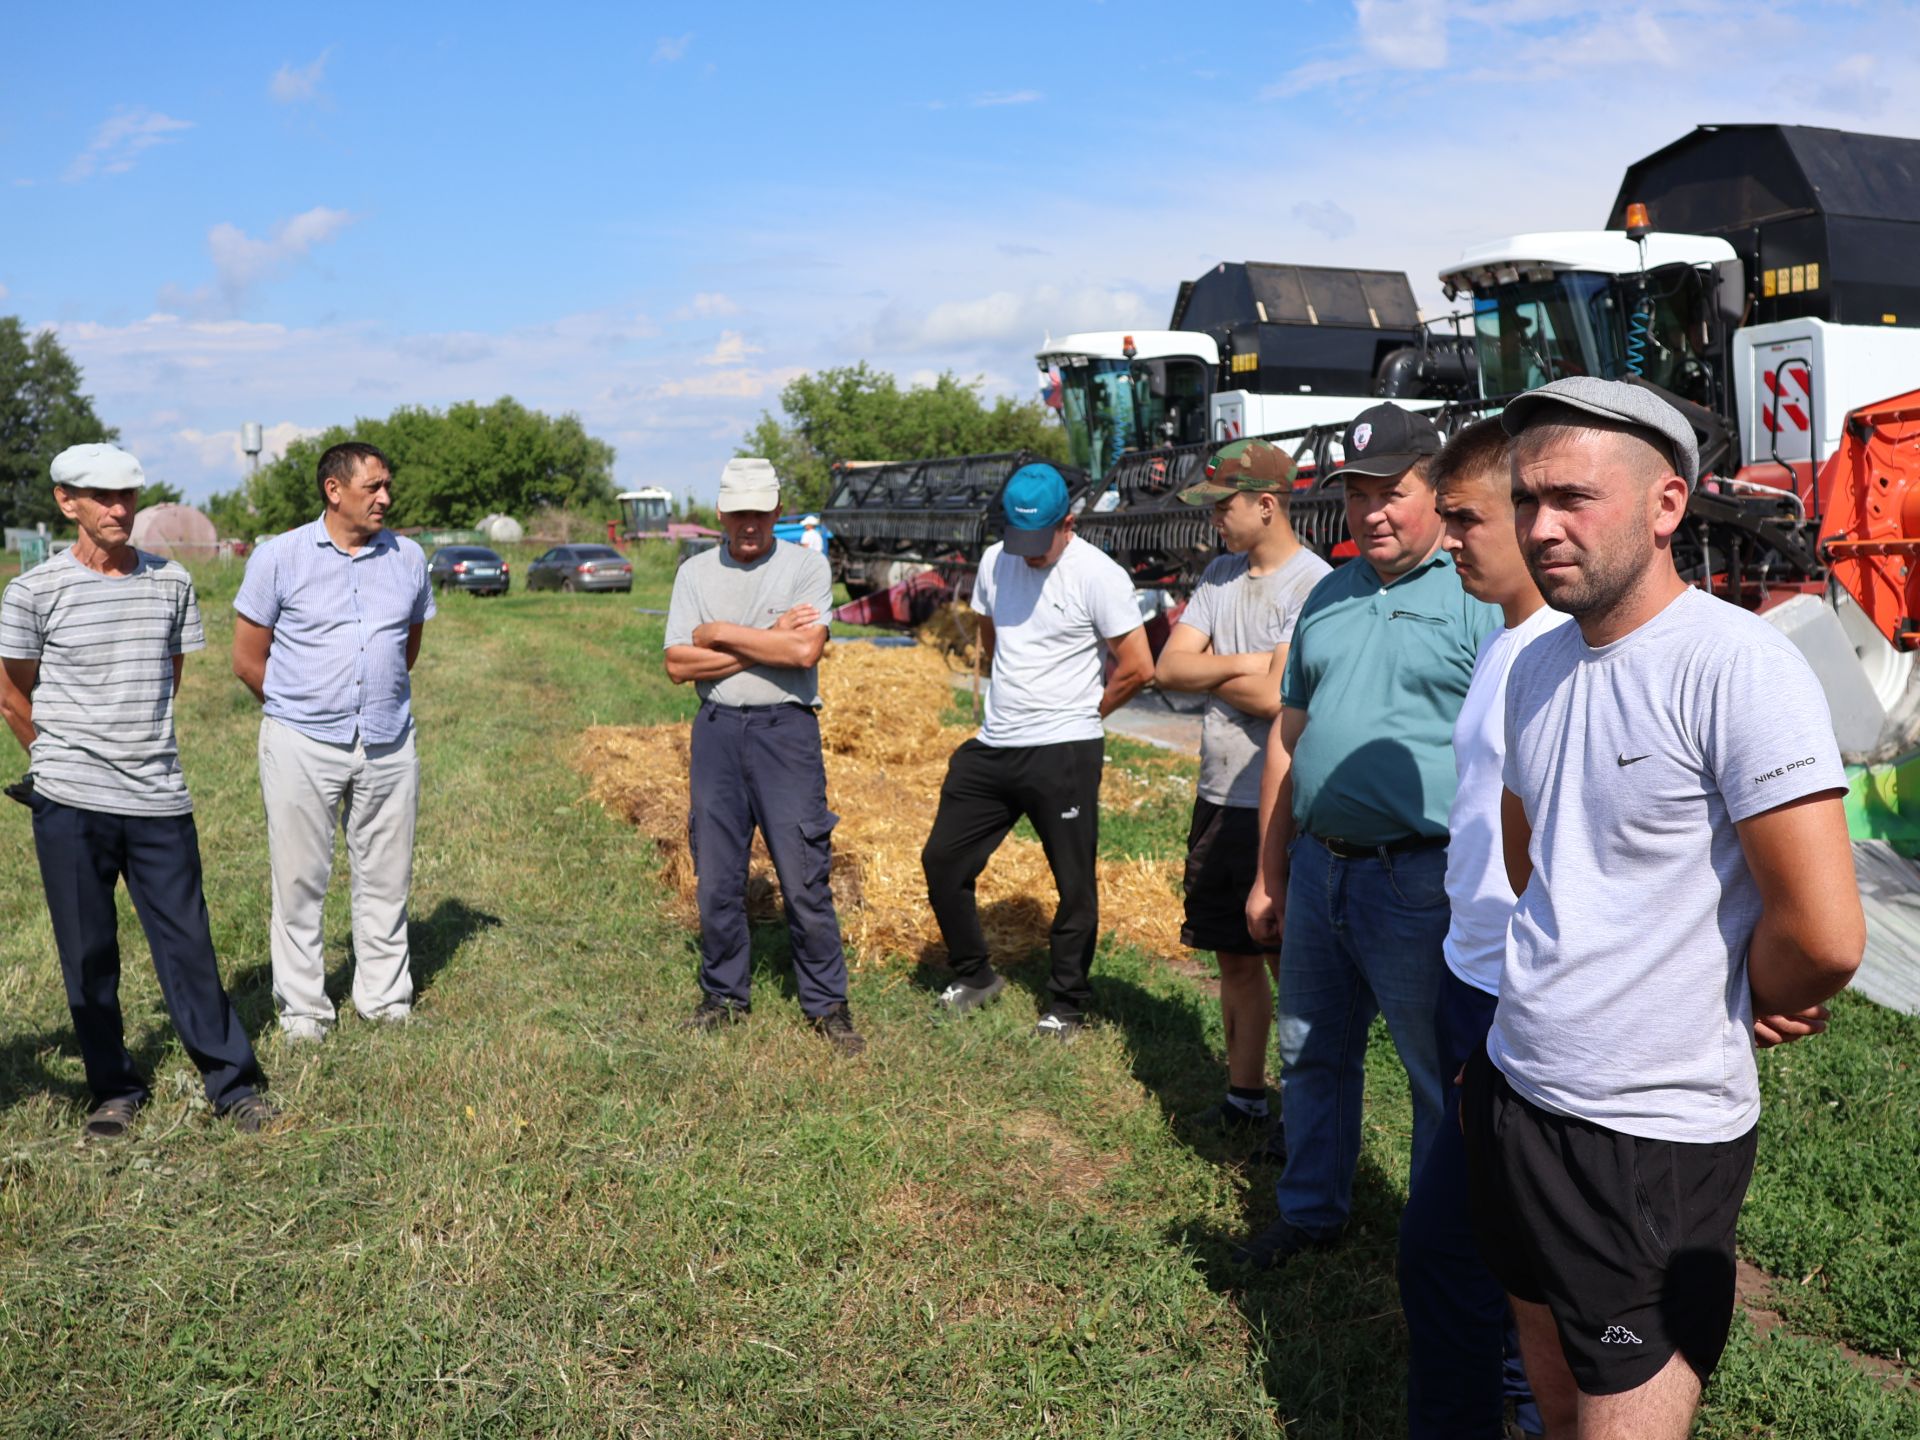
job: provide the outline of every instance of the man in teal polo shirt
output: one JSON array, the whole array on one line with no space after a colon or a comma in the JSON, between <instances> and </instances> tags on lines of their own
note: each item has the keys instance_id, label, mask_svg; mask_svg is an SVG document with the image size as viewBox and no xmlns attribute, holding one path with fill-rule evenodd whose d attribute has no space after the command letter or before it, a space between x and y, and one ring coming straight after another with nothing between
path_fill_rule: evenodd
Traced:
<instances>
[{"instance_id":1,"label":"man in teal polo shirt","mask_svg":"<svg viewBox=\"0 0 1920 1440\"><path fill-rule=\"evenodd\" d=\"M1279 1220L1240 1249L1243 1261L1264 1269L1306 1247L1332 1243L1346 1222L1359 1151L1367 1033L1375 1013L1384 1015L1409 1079L1413 1105L1412 1173L1417 1174L1442 1112L1443 1085L1433 1025L1450 914L1445 887L1449 811L1456 786L1451 737L1482 639L1503 624L1499 609L1466 596L1447 553L1428 469L1442 438L1425 418L1384 403L1361 413L1345 431L1343 481L1349 534L1361 553L1317 584L1298 619L1281 690L1282 711L1269 740L1288 757L1262 802L1262 875L1248 902L1256 936L1285 937L1276 1015L1288 1157L1278 1184Z\"/></svg>"}]
</instances>

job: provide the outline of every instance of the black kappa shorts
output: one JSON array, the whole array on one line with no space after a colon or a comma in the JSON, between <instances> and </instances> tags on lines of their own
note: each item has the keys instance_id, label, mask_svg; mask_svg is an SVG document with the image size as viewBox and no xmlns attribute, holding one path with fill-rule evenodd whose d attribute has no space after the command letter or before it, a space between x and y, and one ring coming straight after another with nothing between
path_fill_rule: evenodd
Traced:
<instances>
[{"instance_id":1,"label":"black kappa shorts","mask_svg":"<svg viewBox=\"0 0 1920 1440\"><path fill-rule=\"evenodd\" d=\"M1648 1382L1678 1352L1705 1384L1727 1343L1735 1295L1734 1232L1754 1165L1757 1129L1728 1142L1696 1144L1644 1139L1543 1110L1518 1095L1481 1047L1468 1062L1461 1110L1468 1151L1472 1224L1482 1257L1513 1296L1549 1307L1578 1389L1593 1396L1623 1393Z\"/></svg>"},{"instance_id":2,"label":"black kappa shorts","mask_svg":"<svg viewBox=\"0 0 1920 1440\"><path fill-rule=\"evenodd\" d=\"M1278 954L1279 947L1256 943L1247 928L1244 904L1259 870L1258 810L1247 807L1228 807L1196 797L1191 820L1184 877L1185 919L1180 936L1182 944L1196 949L1233 954Z\"/></svg>"}]
</instances>

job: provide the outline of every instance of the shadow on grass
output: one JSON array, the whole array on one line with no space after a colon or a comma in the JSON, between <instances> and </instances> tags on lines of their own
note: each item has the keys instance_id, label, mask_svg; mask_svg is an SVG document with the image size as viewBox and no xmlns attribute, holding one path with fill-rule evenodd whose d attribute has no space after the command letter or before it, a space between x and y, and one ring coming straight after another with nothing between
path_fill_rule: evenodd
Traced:
<instances>
[{"instance_id":1,"label":"shadow on grass","mask_svg":"<svg viewBox=\"0 0 1920 1440\"><path fill-rule=\"evenodd\" d=\"M48 1062L51 1055L58 1055L63 1062L79 1062L80 1054L74 1030L70 1025L11 1037L0 1045L0 1110L7 1109L30 1097L40 1095L68 1103L86 1103L91 1095L85 1083L62 1078ZM160 1023L136 1023L131 1027L138 1032L129 1050L137 1074L151 1080L172 1037L171 1025L162 1013Z\"/></svg>"},{"instance_id":2,"label":"shadow on grass","mask_svg":"<svg viewBox=\"0 0 1920 1440\"><path fill-rule=\"evenodd\" d=\"M416 1005L451 959L473 934L502 925L502 919L456 898L443 898L427 918L409 920L408 935ZM274 1019L270 961L256 961L227 976L227 991L246 1031L255 1040ZM350 939L347 954L326 973L324 990L338 1008L350 1004L351 976L355 960Z\"/></svg>"}]
</instances>

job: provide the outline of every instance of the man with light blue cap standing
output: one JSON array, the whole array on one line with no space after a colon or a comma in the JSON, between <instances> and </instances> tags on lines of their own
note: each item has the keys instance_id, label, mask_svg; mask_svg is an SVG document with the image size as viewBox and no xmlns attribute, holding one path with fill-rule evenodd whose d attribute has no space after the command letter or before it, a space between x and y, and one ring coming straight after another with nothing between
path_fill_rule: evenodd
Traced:
<instances>
[{"instance_id":1,"label":"man with light blue cap standing","mask_svg":"<svg viewBox=\"0 0 1920 1440\"><path fill-rule=\"evenodd\" d=\"M974 894L977 878L1008 832L1024 816L1045 848L1060 899L1050 930L1050 994L1035 1029L1040 1036L1067 1040L1080 1029L1091 998L1089 975L1098 933L1096 859L1099 791L1104 759L1104 719L1151 679L1154 665L1126 571L1095 547L1075 536L1066 482L1056 467L1038 462L1015 471L1003 489L1004 535L981 556L970 605L981 617L981 648L991 672L981 732L954 751L922 859L932 905L956 979L939 996L943 1008L966 1014L998 996L1005 982L992 968ZM1103 684L1103 646L1115 656L1116 667Z\"/></svg>"}]
</instances>

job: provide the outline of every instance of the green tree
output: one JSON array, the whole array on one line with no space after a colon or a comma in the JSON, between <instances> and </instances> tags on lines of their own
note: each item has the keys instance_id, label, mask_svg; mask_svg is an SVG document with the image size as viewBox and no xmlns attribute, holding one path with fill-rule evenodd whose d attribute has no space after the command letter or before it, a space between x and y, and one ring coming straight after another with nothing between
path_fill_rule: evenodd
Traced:
<instances>
[{"instance_id":1,"label":"green tree","mask_svg":"<svg viewBox=\"0 0 1920 1440\"><path fill-rule=\"evenodd\" d=\"M349 439L372 443L387 455L395 470L394 503L387 520L396 527L468 526L496 511L523 518L539 508L563 508L606 519L614 517L613 447L588 435L576 415L551 417L504 397L487 406L468 401L442 410L404 406L384 420L364 419L295 441L280 458L264 466L240 490L211 497L206 508L224 534L273 533L301 524L320 512L316 475L319 457L331 445Z\"/></svg>"},{"instance_id":2,"label":"green tree","mask_svg":"<svg viewBox=\"0 0 1920 1440\"><path fill-rule=\"evenodd\" d=\"M950 372L941 374L931 385L901 389L892 375L862 363L800 376L782 389L780 417L764 412L735 453L769 458L795 500L787 509L822 506L831 487L831 465L841 461L894 460L1025 449L1056 462L1066 461L1067 435L1043 405L999 397L988 403L980 393L981 381L964 382Z\"/></svg>"},{"instance_id":3,"label":"green tree","mask_svg":"<svg viewBox=\"0 0 1920 1440\"><path fill-rule=\"evenodd\" d=\"M141 486L139 504L142 509L168 503L180 504L185 502L184 493L176 486L167 482L156 482L148 481Z\"/></svg>"},{"instance_id":4,"label":"green tree","mask_svg":"<svg viewBox=\"0 0 1920 1440\"><path fill-rule=\"evenodd\" d=\"M64 524L53 497L48 470L53 457L72 444L118 440L119 431L100 422L91 399L80 391L82 372L49 330L29 336L18 317L0 317L0 524L26 527L44 521L52 525Z\"/></svg>"}]
</instances>

